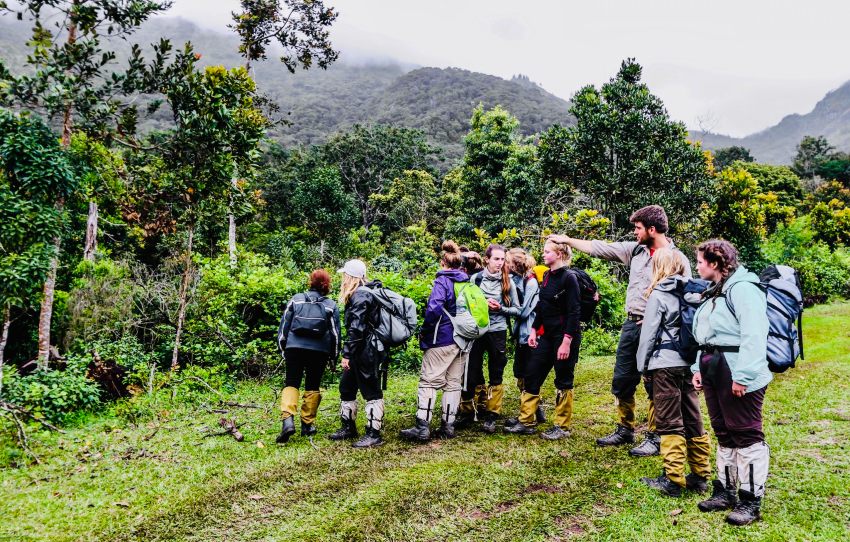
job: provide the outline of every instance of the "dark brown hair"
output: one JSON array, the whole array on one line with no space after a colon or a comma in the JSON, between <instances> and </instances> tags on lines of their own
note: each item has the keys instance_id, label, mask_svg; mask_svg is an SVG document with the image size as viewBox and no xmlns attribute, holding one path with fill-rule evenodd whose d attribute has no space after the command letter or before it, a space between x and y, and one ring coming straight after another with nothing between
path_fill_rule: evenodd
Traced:
<instances>
[{"instance_id":1,"label":"dark brown hair","mask_svg":"<svg viewBox=\"0 0 850 542\"><path fill-rule=\"evenodd\" d=\"M468 275L471 275L483 269L483 261L481 257L477 252L465 250L461 246L461 254L462 266Z\"/></svg>"},{"instance_id":2,"label":"dark brown hair","mask_svg":"<svg viewBox=\"0 0 850 542\"><path fill-rule=\"evenodd\" d=\"M331 278L328 272L323 269L317 269L312 272L309 278L309 288L318 292L323 296L328 294L330 290Z\"/></svg>"},{"instance_id":3,"label":"dark brown hair","mask_svg":"<svg viewBox=\"0 0 850 542\"><path fill-rule=\"evenodd\" d=\"M462 260L459 247L453 240L444 240L441 246L442 251L441 262L450 269L459 269L462 264Z\"/></svg>"},{"instance_id":4,"label":"dark brown hair","mask_svg":"<svg viewBox=\"0 0 850 542\"><path fill-rule=\"evenodd\" d=\"M507 261L506 261L501 270L501 283L502 297L504 305L509 306L511 305L510 289L511 281L508 270ZM485 256L488 261L494 251L501 250L507 258L507 252L504 246L498 244L492 243L487 248L485 252Z\"/></svg>"},{"instance_id":5,"label":"dark brown hair","mask_svg":"<svg viewBox=\"0 0 850 542\"><path fill-rule=\"evenodd\" d=\"M642 208L634 212L628 220L632 223L641 223L646 228L654 227L658 233L665 234L668 230L668 218L665 211L661 206L655 205L651 205Z\"/></svg>"},{"instance_id":6,"label":"dark brown hair","mask_svg":"<svg viewBox=\"0 0 850 542\"><path fill-rule=\"evenodd\" d=\"M732 243L721 239L714 239L701 243L697 248L697 253L701 253L703 258L706 262L717 264L717 269L722 275L724 280L736 271L739 266L738 256L738 252Z\"/></svg>"}]
</instances>

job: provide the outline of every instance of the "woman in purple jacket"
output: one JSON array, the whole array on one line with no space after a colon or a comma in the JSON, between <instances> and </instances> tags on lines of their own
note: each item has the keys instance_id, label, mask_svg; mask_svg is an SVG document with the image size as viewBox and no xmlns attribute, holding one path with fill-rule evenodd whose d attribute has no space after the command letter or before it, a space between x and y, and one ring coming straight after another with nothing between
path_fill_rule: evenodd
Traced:
<instances>
[{"instance_id":1,"label":"woman in purple jacket","mask_svg":"<svg viewBox=\"0 0 850 542\"><path fill-rule=\"evenodd\" d=\"M430 437L430 422L436 401L437 390L442 390L442 419L440 433L445 438L455 437L454 422L460 401L462 382L467 355L455 341L452 323L446 312L452 316L456 315L455 283L469 282L468 276L461 268L462 260L458 245L451 240L442 243L441 269L437 274L427 305L420 336L420 347L424 350L418 391L416 422L414 427L400 431L400 435L407 439L426 443Z\"/></svg>"}]
</instances>

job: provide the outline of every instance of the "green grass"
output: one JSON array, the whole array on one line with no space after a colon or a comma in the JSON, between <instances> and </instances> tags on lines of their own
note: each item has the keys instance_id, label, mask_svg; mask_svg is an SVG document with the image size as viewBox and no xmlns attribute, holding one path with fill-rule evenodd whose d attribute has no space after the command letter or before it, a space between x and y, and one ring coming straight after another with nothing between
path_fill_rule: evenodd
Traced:
<instances>
[{"instance_id":1,"label":"green grass","mask_svg":"<svg viewBox=\"0 0 850 542\"><path fill-rule=\"evenodd\" d=\"M35 434L34 448L44 463L0 470L0 540L527 540L850 540L850 359L850 302L817 307L807 312L805 330L807 359L798 368L778 377L768 390L765 408L767 438L773 453L762 522L743 529L726 526L722 514L699 514L696 495L676 500L661 497L638 482L639 477L660 473L660 458L631 459L624 449L599 449L592 441L612 428L614 410L609 390L611 357L583 359L577 370L574 432L566 442L549 443L535 437L487 436L471 429L455 440L416 446L397 441L396 431L412 422L416 376L402 374L392 379L387 396L388 444L376 450L358 451L322 438L336 427L336 391L325 393L316 448L297 436L287 447L273 444L278 425L272 386L248 382L238 385L231 399L265 405L261 410L231 409L246 437L241 444L228 437L202 438L204 429L218 431L215 398L191 402L164 395L138 405L146 420L135 425L112 413L82 419L65 435ZM517 408L517 391L511 388L507 403L508 413ZM543 392L551 408L552 387Z\"/></svg>"}]
</instances>

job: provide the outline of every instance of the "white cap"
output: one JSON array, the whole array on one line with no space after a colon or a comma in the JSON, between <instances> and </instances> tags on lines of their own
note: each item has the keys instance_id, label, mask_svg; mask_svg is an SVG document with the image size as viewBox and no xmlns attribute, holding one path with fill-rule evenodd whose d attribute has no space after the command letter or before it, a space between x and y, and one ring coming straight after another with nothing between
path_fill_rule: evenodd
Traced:
<instances>
[{"instance_id":1,"label":"white cap","mask_svg":"<svg viewBox=\"0 0 850 542\"><path fill-rule=\"evenodd\" d=\"M353 259L346 262L342 268L338 269L338 273L344 273L350 276L357 278L365 278L367 269L366 268L366 264L362 261L358 259Z\"/></svg>"}]
</instances>

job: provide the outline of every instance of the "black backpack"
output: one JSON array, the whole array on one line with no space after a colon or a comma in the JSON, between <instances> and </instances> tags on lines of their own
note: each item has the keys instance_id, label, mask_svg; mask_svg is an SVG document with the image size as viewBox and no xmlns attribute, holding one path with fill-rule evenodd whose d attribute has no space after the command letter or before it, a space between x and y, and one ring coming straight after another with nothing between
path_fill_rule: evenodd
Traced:
<instances>
[{"instance_id":1,"label":"black backpack","mask_svg":"<svg viewBox=\"0 0 850 542\"><path fill-rule=\"evenodd\" d=\"M591 321L600 300L598 289L596 284L587 272L581 269L577 269L571 268L570 271L575 274L579 284L580 291L581 321L586 323Z\"/></svg>"},{"instance_id":2,"label":"black backpack","mask_svg":"<svg viewBox=\"0 0 850 542\"><path fill-rule=\"evenodd\" d=\"M329 322L332 312L324 303L325 297L318 295L312 297L308 294L304 294L304 301L296 300L292 301L293 307L293 316L290 327L290 332L298 336L302 337L319 339L324 337L328 332L330 327Z\"/></svg>"},{"instance_id":3,"label":"black backpack","mask_svg":"<svg viewBox=\"0 0 850 542\"><path fill-rule=\"evenodd\" d=\"M693 364L696 360L700 347L693 334L693 326L694 316L702 300L702 296L710 282L700 279L690 279L683 283L681 281L671 293L678 299L680 320L678 338L674 338L671 332L660 326L656 339L656 349L669 349L674 350L689 364ZM665 332L670 340L664 341L661 334ZM691 296L692 300L686 299L688 294L696 294Z\"/></svg>"}]
</instances>

